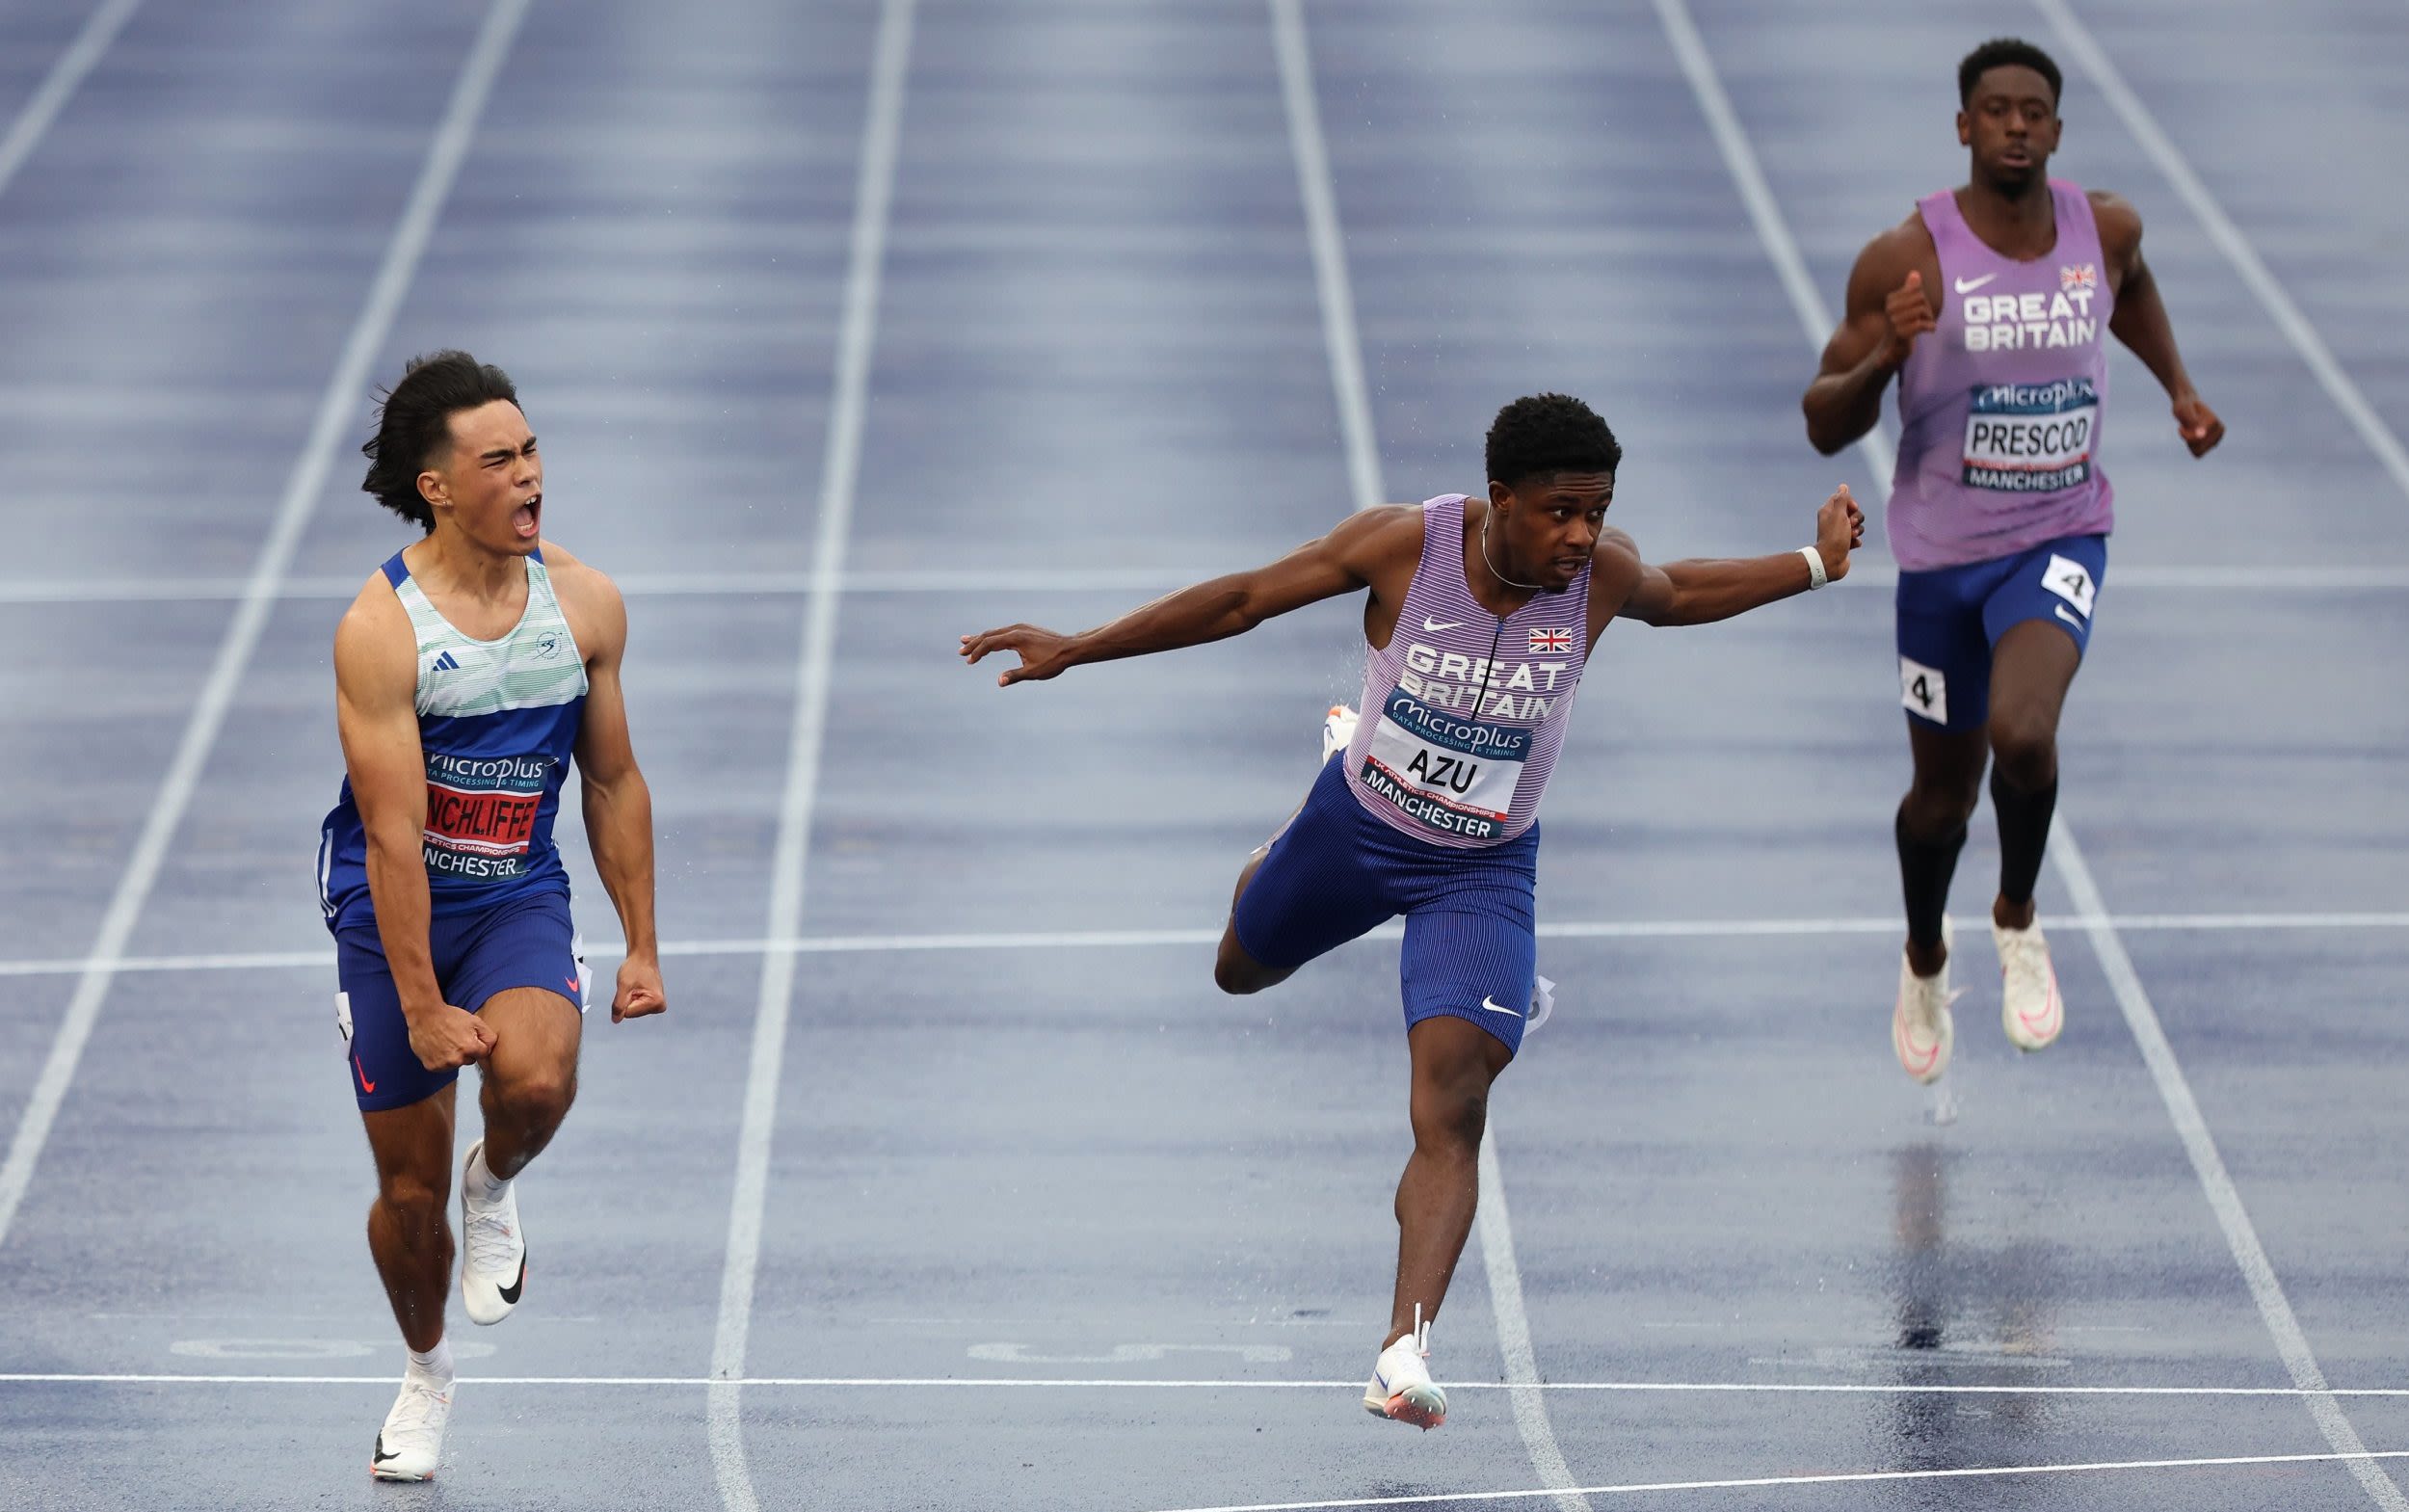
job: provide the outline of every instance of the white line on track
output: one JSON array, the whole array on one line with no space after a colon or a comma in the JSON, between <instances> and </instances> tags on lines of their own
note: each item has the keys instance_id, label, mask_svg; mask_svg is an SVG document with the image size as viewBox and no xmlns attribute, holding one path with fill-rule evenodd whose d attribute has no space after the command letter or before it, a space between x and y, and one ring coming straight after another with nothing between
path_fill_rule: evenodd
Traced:
<instances>
[{"instance_id":1,"label":"white line on track","mask_svg":"<svg viewBox=\"0 0 2409 1512\"><path fill-rule=\"evenodd\" d=\"M1217 928L959 934L904 934L673 941L660 945L663 957L750 956L776 953L809 955L1042 949L1058 950L1208 945L1221 938ZM1893 916L1583 921L1542 921L1535 932L1545 940L1734 939L1897 934L1903 926ZM2384 931L2409 929L2409 913L2358 913L2153 915L2043 915L2045 928L2086 930L2105 922L2124 932ZM0 978L76 974L89 970L127 973L325 968L334 964L331 949L147 955L100 959L80 957L0 961ZM616 959L624 947L617 941L588 942L590 959ZM1391 923L1372 930L1365 939L1400 939L1402 927Z\"/></svg>"},{"instance_id":2,"label":"white line on track","mask_svg":"<svg viewBox=\"0 0 2409 1512\"><path fill-rule=\"evenodd\" d=\"M1813 350L1820 351L1835 328L1795 240L1770 190L1759 161L1682 0L1655 0L1656 13L1751 221ZM1885 422L1879 421L1857 446L1875 487L1866 502L1869 507L1890 494L1895 443Z\"/></svg>"},{"instance_id":3,"label":"white line on track","mask_svg":"<svg viewBox=\"0 0 2409 1512\"><path fill-rule=\"evenodd\" d=\"M2138 1397L2288 1398L2312 1394L2290 1387L2000 1385L1666 1382L1457 1382L1446 1385L1449 1392L1757 1394L1761 1395L1976 1395ZM739 1378L732 1383L749 1389L922 1389L1261 1391L1359 1391L1361 1381L1257 1378L1174 1378L765 1376ZM81 1372L0 1372L0 1385L139 1385L198 1386L322 1385L392 1387L392 1374L357 1375L239 1373ZM728 1384L713 1376L465 1375L459 1384L488 1387L697 1389ZM2409 1400L2409 1387L2399 1388L2334 1388L2316 1394Z\"/></svg>"},{"instance_id":4,"label":"white line on track","mask_svg":"<svg viewBox=\"0 0 2409 1512\"><path fill-rule=\"evenodd\" d=\"M2366 1446L2334 1397L2218 1151L2153 1004L2105 912L2102 896L2081 850L2062 819L2054 828L2048 854L2077 906L2097 920L2086 931L2123 1015L2135 1039L2226 1239L2287 1369L2327 1442L2345 1458L2368 1495L2386 1512L2409 1512L2409 1502L2381 1468L2362 1455Z\"/></svg>"},{"instance_id":5,"label":"white line on track","mask_svg":"<svg viewBox=\"0 0 2409 1512\"><path fill-rule=\"evenodd\" d=\"M468 54L410 199L325 389L309 435L287 482L275 518L100 926L92 952L0 1170L0 1244L4 1242L112 982L108 962L121 956L189 804L247 667L260 641L281 579L323 489L334 451L367 384L369 370L393 324L529 0L495 0Z\"/></svg>"},{"instance_id":6,"label":"white line on track","mask_svg":"<svg viewBox=\"0 0 2409 1512\"><path fill-rule=\"evenodd\" d=\"M2064 0L2033 0L2097 88L2266 310L2318 382L2405 495L2409 493L2409 455L2263 260Z\"/></svg>"},{"instance_id":7,"label":"white line on track","mask_svg":"<svg viewBox=\"0 0 2409 1512\"><path fill-rule=\"evenodd\" d=\"M1554 1490L1558 1512L1588 1512L1588 1502L1569 1490L1575 1482L1545 1407L1514 1245L1494 1128L1485 1126L1479 1149L1477 1220L1482 1253L1514 1419L1542 1483Z\"/></svg>"},{"instance_id":8,"label":"white line on track","mask_svg":"<svg viewBox=\"0 0 2409 1512\"><path fill-rule=\"evenodd\" d=\"M2060 811L2048 853L2086 920L2085 929L2274 1341L2322 1435L2383 1512L2409 1512L2409 1502L2366 1453L2358 1435L2332 1396L2255 1233L2068 824ZM2142 141L2263 300L2354 421L2371 413L2252 253L2060 0L2036 0ZM1655 0L1655 7L1802 324L1818 348L1831 324L1798 252L1682 0ZM2400 455L2381 422L2360 428L2389 465ZM1890 458L1867 446L1882 492L1890 489ZM2409 492L2409 464L2395 466L2395 476Z\"/></svg>"},{"instance_id":9,"label":"white line on track","mask_svg":"<svg viewBox=\"0 0 2409 1512\"><path fill-rule=\"evenodd\" d=\"M850 596L897 595L1157 592L1197 580L1200 569L1168 567L1156 568L896 571L869 570L842 573L825 590ZM2222 593L2324 593L2409 590L2409 567L2308 565L2302 564L2157 566L2119 563L2114 579L2117 591L2205 591ZM48 580L0 580L0 605L215 601L242 598L247 585L238 579L159 576ZM809 571L737 571L615 574L614 580L626 597L789 597L822 590ZM286 579L278 592L278 600L347 602L359 589L353 578L313 576ZM1897 570L1888 563L1866 562L1834 587L1850 593L1894 589Z\"/></svg>"},{"instance_id":10,"label":"white line on track","mask_svg":"<svg viewBox=\"0 0 2409 1512\"><path fill-rule=\"evenodd\" d=\"M1363 511L1386 503L1340 225L1311 70L1310 54L1300 0L1268 0L1289 135L1309 234L1327 352L1341 430L1354 510Z\"/></svg>"},{"instance_id":11,"label":"white line on track","mask_svg":"<svg viewBox=\"0 0 2409 1512\"><path fill-rule=\"evenodd\" d=\"M885 0L875 40L860 159L842 318L825 441L811 590L802 636L788 765L769 887L768 930L772 939L791 938L803 918L809 842L838 624L838 593L854 511L914 13L913 0ZM717 1484L728 1512L754 1512L758 1505L742 1441L740 1392L762 1234L770 1159L795 981L795 951L765 951L740 1132L707 1404L707 1438Z\"/></svg>"},{"instance_id":12,"label":"white line on track","mask_svg":"<svg viewBox=\"0 0 2409 1512\"><path fill-rule=\"evenodd\" d=\"M1359 513L1386 502L1342 236L1312 73L1309 40L1300 0L1268 0L1290 140L1308 225L1331 371L1347 460L1354 509ZM1573 1480L1541 1397L1525 1389L1539 1381L1493 1131L1485 1126L1478 1155L1480 1250L1489 1286L1495 1330L1514 1391L1514 1418L1536 1472L1551 1487L1568 1488ZM1560 1512L1588 1512L1586 1501L1567 1492L1556 1499Z\"/></svg>"},{"instance_id":13,"label":"white line on track","mask_svg":"<svg viewBox=\"0 0 2409 1512\"><path fill-rule=\"evenodd\" d=\"M108 0L94 11L0 140L0 194L4 194L17 172L34 152L55 119L140 6L141 0Z\"/></svg>"},{"instance_id":14,"label":"white line on track","mask_svg":"<svg viewBox=\"0 0 2409 1512\"><path fill-rule=\"evenodd\" d=\"M2065 1463L2039 1465L1849 1472L1677 1481L1614 1483L1575 1488L1577 1494L1591 1496L1777 1488L1822 1485L1940 1481L2160 1470L2183 1470L2319 1464L2346 1460L2358 1465L2381 1458L2409 1458L2409 1450L2354 1456L2332 1454L2292 1454ZM1183 1508L1176 1512L1322 1512L1326 1509L1386 1507L1484 1501L1498 1502L1531 1500L1558 1495L1550 1490L1463 1492Z\"/></svg>"}]
</instances>

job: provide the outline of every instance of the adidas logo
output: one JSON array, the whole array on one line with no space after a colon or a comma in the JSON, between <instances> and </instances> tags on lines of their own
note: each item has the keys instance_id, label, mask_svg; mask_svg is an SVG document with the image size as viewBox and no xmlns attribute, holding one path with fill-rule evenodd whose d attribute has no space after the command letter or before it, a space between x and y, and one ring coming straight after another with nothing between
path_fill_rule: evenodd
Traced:
<instances>
[{"instance_id":1,"label":"adidas logo","mask_svg":"<svg viewBox=\"0 0 2409 1512\"><path fill-rule=\"evenodd\" d=\"M434 672L442 672L459 670L459 664L451 652L447 650L438 656L430 670Z\"/></svg>"}]
</instances>

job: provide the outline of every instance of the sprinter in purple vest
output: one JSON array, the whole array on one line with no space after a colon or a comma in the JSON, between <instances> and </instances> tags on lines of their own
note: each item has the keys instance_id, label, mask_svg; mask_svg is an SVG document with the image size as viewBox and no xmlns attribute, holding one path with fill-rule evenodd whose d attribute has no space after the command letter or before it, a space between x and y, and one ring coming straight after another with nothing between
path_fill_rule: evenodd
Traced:
<instances>
[{"instance_id":1,"label":"sprinter in purple vest","mask_svg":"<svg viewBox=\"0 0 2409 1512\"><path fill-rule=\"evenodd\" d=\"M1079 665L1224 640L1317 600L1366 590L1363 715L1335 707L1324 730L1324 764L1303 806L1245 865L1216 961L1215 981L1226 992L1250 995L1283 981L1305 963L1401 914L1407 920L1400 968L1412 1071L1410 1107L1416 1146L1396 1194L1400 1239L1391 1318L1363 1404L1374 1415L1430 1429L1443 1421L1446 1401L1427 1371L1427 1337L1474 1217L1478 1154L1491 1084L1549 1008L1548 984L1536 976L1533 894L1539 807L1588 652L1610 619L1687 625L1724 619L1840 578L1862 535L1863 516L1843 487L1820 507L1816 544L1762 558L1645 566L1629 537L1604 524L1622 451L1605 423L1579 400L1553 394L1520 399L1501 410L1486 439L1487 492L1365 510L1272 565L1184 589L1080 635L1019 624L962 638L965 658L1018 652L1001 684L1046 678Z\"/></svg>"},{"instance_id":2,"label":"sprinter in purple vest","mask_svg":"<svg viewBox=\"0 0 2409 1512\"><path fill-rule=\"evenodd\" d=\"M1846 313L1803 401L1810 438L1820 452L1833 455L1876 426L1884 387L1898 374L1901 436L1887 522L1898 574L1897 643L1914 773L1895 821L1908 926L1892 1038L1903 1069L1927 1085L1941 1081L1953 1048L1946 911L1949 884L1988 760L2001 853L2000 884L1990 914L2003 979L2002 1021L2011 1043L2029 1052L2053 1042L2064 1013L2032 897L2057 793L2056 731L2062 704L2091 634L2112 521L2112 491L2098 464L2108 375L2103 332L2131 347L2165 387L2181 436L2195 457L2216 446L2224 427L2192 388L2141 246L2142 222L2126 200L2047 176L2060 135L2060 70L2043 51L2015 40L1979 46L1960 64L1959 140L1972 150L1970 182L1919 200L1915 213L1866 245L1849 277Z\"/></svg>"}]
</instances>

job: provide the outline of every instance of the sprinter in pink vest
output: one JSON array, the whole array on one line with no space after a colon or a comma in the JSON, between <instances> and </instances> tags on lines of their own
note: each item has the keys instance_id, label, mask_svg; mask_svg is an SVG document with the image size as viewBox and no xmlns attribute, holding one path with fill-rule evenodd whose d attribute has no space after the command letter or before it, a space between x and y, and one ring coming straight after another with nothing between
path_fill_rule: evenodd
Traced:
<instances>
[{"instance_id":1,"label":"sprinter in pink vest","mask_svg":"<svg viewBox=\"0 0 2409 1512\"><path fill-rule=\"evenodd\" d=\"M1622 451L1606 423L1578 399L1545 393L1506 405L1486 438L1487 492L1365 510L1272 565L1185 588L1080 635L1018 624L961 639L966 659L1017 652L1000 684L1052 677L1071 667L1219 641L1320 599L1363 592L1366 667L1361 711L1333 707L1323 732L1323 765L1302 807L1245 865L1215 966L1222 990L1246 995L1279 984L1306 963L1400 915L1407 919L1400 967L1412 1074L1410 1107L1416 1145L1395 1197L1400 1237L1391 1319L1363 1403L1373 1415L1428 1429L1443 1421L1446 1400L1426 1367L1427 1337L1474 1218L1478 1156L1490 1087L1551 1003L1535 963L1536 815L1589 651L1611 619L1691 625L1728 618L1842 577L1864 518L1844 487L1820 507L1814 544L1761 558L1645 565L1628 536L1604 524Z\"/></svg>"},{"instance_id":2,"label":"sprinter in pink vest","mask_svg":"<svg viewBox=\"0 0 2409 1512\"><path fill-rule=\"evenodd\" d=\"M2036 46L2002 39L1981 45L1960 64L1959 140L1972 150L1970 182L1919 200L1915 213L1866 245L1850 275L1845 317L1803 400L1810 439L1833 455L1876 426L1884 387L1898 375L1901 438L1886 521L1897 565L1897 651L1915 773L1894 823L1909 925L1892 1034L1901 1067L1925 1084L1941 1080L1953 1045L1946 931L1946 893L1988 761L2001 854L2001 878L1990 914L2003 978L2002 1021L2012 1044L2035 1051L2058 1037L2064 1013L2032 897L2057 793L2056 731L2062 703L2086 648L2105 573L2114 494L2099 463L2108 380L2104 332L2139 355L2169 394L2180 434L2195 457L2217 445L2224 427L2192 388L2141 246L2141 220L2124 199L2047 176L2059 138L2060 69Z\"/></svg>"}]
</instances>

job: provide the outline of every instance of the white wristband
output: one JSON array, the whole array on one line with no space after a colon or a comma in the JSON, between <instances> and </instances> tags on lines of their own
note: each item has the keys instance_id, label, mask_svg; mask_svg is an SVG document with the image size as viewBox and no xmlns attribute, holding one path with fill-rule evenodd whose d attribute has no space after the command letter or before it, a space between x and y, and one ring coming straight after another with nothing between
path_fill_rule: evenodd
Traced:
<instances>
[{"instance_id":1,"label":"white wristband","mask_svg":"<svg viewBox=\"0 0 2409 1512\"><path fill-rule=\"evenodd\" d=\"M1825 586L1828 580L1827 571L1818 548L1810 546L1798 548L1800 554L1805 558L1810 569L1811 576L1809 591L1817 590Z\"/></svg>"}]
</instances>

